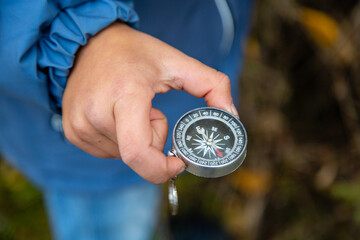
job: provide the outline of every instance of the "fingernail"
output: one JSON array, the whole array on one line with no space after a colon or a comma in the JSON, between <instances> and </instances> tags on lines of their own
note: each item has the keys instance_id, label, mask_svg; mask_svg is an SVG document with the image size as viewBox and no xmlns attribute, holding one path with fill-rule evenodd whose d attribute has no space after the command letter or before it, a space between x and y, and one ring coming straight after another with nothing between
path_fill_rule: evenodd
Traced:
<instances>
[{"instance_id":1,"label":"fingernail","mask_svg":"<svg viewBox=\"0 0 360 240\"><path fill-rule=\"evenodd\" d=\"M233 103L231 106L231 113L237 117L239 118L239 115L236 107Z\"/></svg>"}]
</instances>

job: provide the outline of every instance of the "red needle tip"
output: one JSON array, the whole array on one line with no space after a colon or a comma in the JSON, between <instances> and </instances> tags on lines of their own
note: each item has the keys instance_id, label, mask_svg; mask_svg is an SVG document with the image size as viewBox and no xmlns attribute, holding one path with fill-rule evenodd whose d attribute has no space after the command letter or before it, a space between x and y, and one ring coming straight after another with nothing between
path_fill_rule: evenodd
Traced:
<instances>
[{"instance_id":1,"label":"red needle tip","mask_svg":"<svg viewBox=\"0 0 360 240\"><path fill-rule=\"evenodd\" d=\"M215 149L217 153L218 156L223 157L223 153L221 152L217 149Z\"/></svg>"}]
</instances>

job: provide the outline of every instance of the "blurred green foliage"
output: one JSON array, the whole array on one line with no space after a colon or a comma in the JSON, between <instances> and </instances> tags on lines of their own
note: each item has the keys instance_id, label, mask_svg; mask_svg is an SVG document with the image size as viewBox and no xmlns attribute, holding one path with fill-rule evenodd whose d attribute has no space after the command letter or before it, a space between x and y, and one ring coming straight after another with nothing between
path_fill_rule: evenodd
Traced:
<instances>
[{"instance_id":1,"label":"blurred green foliage","mask_svg":"<svg viewBox=\"0 0 360 240\"><path fill-rule=\"evenodd\" d=\"M360 187L360 183L357 179L357 181L347 182L341 182L334 184L331 190L331 192L335 199L339 199L342 203L347 205L353 212L353 214L354 224L360 228L360 190L359 192Z\"/></svg>"},{"instance_id":2,"label":"blurred green foliage","mask_svg":"<svg viewBox=\"0 0 360 240\"><path fill-rule=\"evenodd\" d=\"M49 229L43 205L41 193L31 185L15 170L0 160L0 240L41 240L50 239Z\"/></svg>"}]
</instances>

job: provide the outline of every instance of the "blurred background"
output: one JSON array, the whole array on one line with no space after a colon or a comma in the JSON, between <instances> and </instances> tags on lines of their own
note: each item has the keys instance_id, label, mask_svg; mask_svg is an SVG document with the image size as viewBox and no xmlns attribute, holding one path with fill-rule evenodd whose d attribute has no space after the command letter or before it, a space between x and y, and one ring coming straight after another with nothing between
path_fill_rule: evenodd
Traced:
<instances>
[{"instance_id":1,"label":"blurred background","mask_svg":"<svg viewBox=\"0 0 360 240\"><path fill-rule=\"evenodd\" d=\"M246 47L246 59L241 80L241 95L240 116L248 132L248 154L244 164L234 174L218 179L205 179L187 175L181 176L177 182L180 205L179 215L175 217L169 216L165 192L160 226L154 239L187 239L243 239L247 240L268 239L276 240L317 239L338 240L359 239L360 229L360 1L354 0L258 0L255 6L250 37ZM17 172L0 160L0 240L35 240L51 239L40 193Z\"/></svg>"}]
</instances>

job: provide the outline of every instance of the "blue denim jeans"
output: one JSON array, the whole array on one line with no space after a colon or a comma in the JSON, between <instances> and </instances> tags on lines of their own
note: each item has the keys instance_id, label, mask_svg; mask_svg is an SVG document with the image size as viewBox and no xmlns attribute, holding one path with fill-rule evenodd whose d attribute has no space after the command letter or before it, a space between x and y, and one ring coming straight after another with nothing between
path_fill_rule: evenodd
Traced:
<instances>
[{"instance_id":1,"label":"blue denim jeans","mask_svg":"<svg viewBox=\"0 0 360 240\"><path fill-rule=\"evenodd\" d=\"M140 240L151 239L158 222L159 212L159 205L161 197L161 191L159 186L146 184L132 186L115 192L110 192L98 194L59 192L45 192L45 201L53 235L56 240L135 240Z\"/></svg>"}]
</instances>

